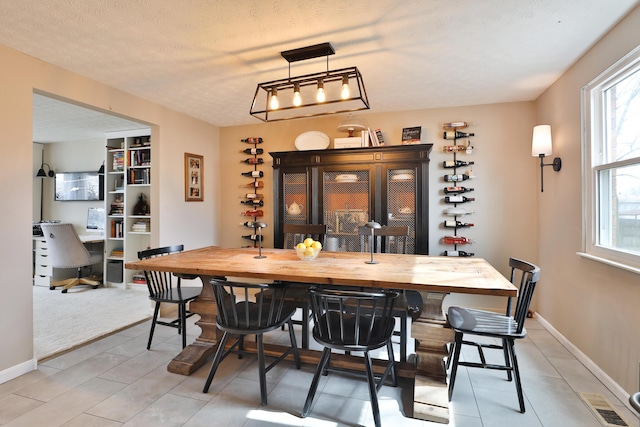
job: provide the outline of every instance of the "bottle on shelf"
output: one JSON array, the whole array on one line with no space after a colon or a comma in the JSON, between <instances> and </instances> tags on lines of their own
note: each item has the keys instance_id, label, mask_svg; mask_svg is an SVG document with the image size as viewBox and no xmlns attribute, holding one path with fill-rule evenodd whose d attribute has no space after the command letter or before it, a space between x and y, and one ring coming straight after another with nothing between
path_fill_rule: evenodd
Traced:
<instances>
[{"instance_id":1,"label":"bottle on shelf","mask_svg":"<svg viewBox=\"0 0 640 427\"><path fill-rule=\"evenodd\" d=\"M457 186L453 187L445 187L444 189L444 193L447 194L457 194L474 191L474 188L472 188L461 186Z\"/></svg>"},{"instance_id":2,"label":"bottle on shelf","mask_svg":"<svg viewBox=\"0 0 640 427\"><path fill-rule=\"evenodd\" d=\"M263 216L264 214L265 213L261 210L251 209L243 212L242 211L242 215L248 216L259 217Z\"/></svg>"},{"instance_id":3,"label":"bottle on shelf","mask_svg":"<svg viewBox=\"0 0 640 427\"><path fill-rule=\"evenodd\" d=\"M474 253L463 251L444 251L444 256L455 257L471 257L475 255Z\"/></svg>"},{"instance_id":4,"label":"bottle on shelf","mask_svg":"<svg viewBox=\"0 0 640 427\"><path fill-rule=\"evenodd\" d=\"M445 131L442 137L446 140L454 140L458 139L471 137L475 135L474 133L470 133L455 131Z\"/></svg>"},{"instance_id":5,"label":"bottle on shelf","mask_svg":"<svg viewBox=\"0 0 640 427\"><path fill-rule=\"evenodd\" d=\"M452 196L447 196L444 198L446 203L454 204L463 203L474 201L475 201L475 198L462 196L463 195L450 195Z\"/></svg>"},{"instance_id":6,"label":"bottle on shelf","mask_svg":"<svg viewBox=\"0 0 640 427\"><path fill-rule=\"evenodd\" d=\"M264 196L263 194L255 193L248 193L244 196L248 199L260 199L264 198Z\"/></svg>"},{"instance_id":7,"label":"bottle on shelf","mask_svg":"<svg viewBox=\"0 0 640 427\"><path fill-rule=\"evenodd\" d=\"M253 157L255 158L248 158L244 160L244 163L251 164L263 164L264 162L265 161L261 158L257 158Z\"/></svg>"},{"instance_id":8,"label":"bottle on shelf","mask_svg":"<svg viewBox=\"0 0 640 427\"><path fill-rule=\"evenodd\" d=\"M471 227L475 225L472 223L468 223L456 220L445 220L444 223L444 227L447 228L454 228L454 229L466 227Z\"/></svg>"},{"instance_id":9,"label":"bottle on shelf","mask_svg":"<svg viewBox=\"0 0 640 427\"><path fill-rule=\"evenodd\" d=\"M473 214L475 211L459 207L452 207L445 210L445 214L451 216L459 216Z\"/></svg>"},{"instance_id":10,"label":"bottle on shelf","mask_svg":"<svg viewBox=\"0 0 640 427\"><path fill-rule=\"evenodd\" d=\"M470 161L452 160L446 160L448 161L443 161L443 167L446 168L453 168L462 167L475 164L474 163L474 161Z\"/></svg>"},{"instance_id":11,"label":"bottle on shelf","mask_svg":"<svg viewBox=\"0 0 640 427\"><path fill-rule=\"evenodd\" d=\"M262 240L262 236L261 235L251 234L249 235L242 235L241 237L244 239L255 241L260 241Z\"/></svg>"},{"instance_id":12,"label":"bottle on shelf","mask_svg":"<svg viewBox=\"0 0 640 427\"><path fill-rule=\"evenodd\" d=\"M255 228L256 221L247 221L239 224L249 228Z\"/></svg>"},{"instance_id":13,"label":"bottle on shelf","mask_svg":"<svg viewBox=\"0 0 640 427\"><path fill-rule=\"evenodd\" d=\"M240 203L242 204L254 206L262 206L264 205L264 201L263 200L255 199L248 199L250 200L241 201Z\"/></svg>"},{"instance_id":14,"label":"bottle on shelf","mask_svg":"<svg viewBox=\"0 0 640 427\"><path fill-rule=\"evenodd\" d=\"M248 148L241 151L244 153L254 155L263 154L264 150L261 148Z\"/></svg>"},{"instance_id":15,"label":"bottle on shelf","mask_svg":"<svg viewBox=\"0 0 640 427\"><path fill-rule=\"evenodd\" d=\"M245 187L262 188L264 187L264 182L262 181L255 181L245 185L247 186Z\"/></svg>"},{"instance_id":16,"label":"bottle on shelf","mask_svg":"<svg viewBox=\"0 0 640 427\"><path fill-rule=\"evenodd\" d=\"M448 153L455 152L466 152L467 154L471 153L474 147L470 145L448 145L443 147L443 151Z\"/></svg>"},{"instance_id":17,"label":"bottle on shelf","mask_svg":"<svg viewBox=\"0 0 640 427\"><path fill-rule=\"evenodd\" d=\"M443 243L446 244L467 244L472 243L474 242L470 239L462 236L445 236L443 239Z\"/></svg>"},{"instance_id":18,"label":"bottle on shelf","mask_svg":"<svg viewBox=\"0 0 640 427\"><path fill-rule=\"evenodd\" d=\"M264 176L264 172L255 170L256 171L242 172L241 175L244 176L255 178L261 178Z\"/></svg>"},{"instance_id":19,"label":"bottle on shelf","mask_svg":"<svg viewBox=\"0 0 640 427\"><path fill-rule=\"evenodd\" d=\"M263 142L263 139L260 137L248 137L250 138L241 139L241 142L252 144L258 144Z\"/></svg>"},{"instance_id":20,"label":"bottle on shelf","mask_svg":"<svg viewBox=\"0 0 640 427\"><path fill-rule=\"evenodd\" d=\"M464 174L448 174L444 175L444 181L447 182L457 182L464 181L470 179L474 177L471 173L468 173Z\"/></svg>"},{"instance_id":21,"label":"bottle on shelf","mask_svg":"<svg viewBox=\"0 0 640 427\"><path fill-rule=\"evenodd\" d=\"M448 130L454 130L464 128L465 128L469 125L467 123L463 121L458 121L460 122L450 122L444 123L443 128L443 129Z\"/></svg>"}]
</instances>

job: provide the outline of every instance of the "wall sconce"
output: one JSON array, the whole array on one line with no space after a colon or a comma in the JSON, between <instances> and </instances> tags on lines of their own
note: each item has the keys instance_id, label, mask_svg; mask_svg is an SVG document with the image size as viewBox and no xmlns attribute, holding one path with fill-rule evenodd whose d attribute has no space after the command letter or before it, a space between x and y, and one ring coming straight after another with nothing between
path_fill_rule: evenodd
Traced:
<instances>
[{"instance_id":1,"label":"wall sconce","mask_svg":"<svg viewBox=\"0 0 640 427\"><path fill-rule=\"evenodd\" d=\"M104 175L105 169L105 163L103 160L103 162L99 168L98 172L96 172L100 175Z\"/></svg>"},{"instance_id":2,"label":"wall sconce","mask_svg":"<svg viewBox=\"0 0 640 427\"><path fill-rule=\"evenodd\" d=\"M285 120L370 109L362 77L357 67L352 67L334 70L329 70L328 63L328 56L336 53L330 43L323 43L316 45L281 52L281 56L289 62L289 78L258 83L249 114L265 122ZM327 67L326 71L294 77L291 77L291 63L323 56L327 56Z\"/></svg>"},{"instance_id":3,"label":"wall sconce","mask_svg":"<svg viewBox=\"0 0 640 427\"><path fill-rule=\"evenodd\" d=\"M555 157L552 163L544 164L544 157L552 153L551 125L538 125L533 127L532 148L532 156L540 158L541 180L541 192L543 192L543 174L545 166L552 166L553 170L557 172L561 170L562 163L560 157Z\"/></svg>"},{"instance_id":4,"label":"wall sconce","mask_svg":"<svg viewBox=\"0 0 640 427\"><path fill-rule=\"evenodd\" d=\"M375 235L375 229L379 229L382 227L379 223L372 221L365 223L366 227L371 229L371 238L369 243L370 249L371 257L370 261L365 261L365 263L370 264L377 264L378 262L374 260Z\"/></svg>"},{"instance_id":5,"label":"wall sconce","mask_svg":"<svg viewBox=\"0 0 640 427\"><path fill-rule=\"evenodd\" d=\"M263 255L262 254L262 228L264 228L268 225L264 222L254 222L253 226L258 232L258 236L259 254L253 258L257 259L262 259L267 257Z\"/></svg>"},{"instance_id":6,"label":"wall sconce","mask_svg":"<svg viewBox=\"0 0 640 427\"><path fill-rule=\"evenodd\" d=\"M49 164L45 163L42 163L41 166L36 175L36 177L43 178L50 177L54 177L55 175L55 171L53 171ZM48 172L45 172L44 167L45 166L47 166Z\"/></svg>"}]
</instances>

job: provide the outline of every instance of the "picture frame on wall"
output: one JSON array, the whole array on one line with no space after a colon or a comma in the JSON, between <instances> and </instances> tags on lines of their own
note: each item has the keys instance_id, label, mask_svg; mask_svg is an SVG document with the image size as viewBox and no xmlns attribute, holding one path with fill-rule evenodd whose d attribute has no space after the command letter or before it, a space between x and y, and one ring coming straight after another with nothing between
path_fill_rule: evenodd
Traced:
<instances>
[{"instance_id":1,"label":"picture frame on wall","mask_svg":"<svg viewBox=\"0 0 640 427\"><path fill-rule=\"evenodd\" d=\"M203 180L204 162L203 156L190 153L185 153L184 157L185 165L185 201L204 201L204 184Z\"/></svg>"}]
</instances>

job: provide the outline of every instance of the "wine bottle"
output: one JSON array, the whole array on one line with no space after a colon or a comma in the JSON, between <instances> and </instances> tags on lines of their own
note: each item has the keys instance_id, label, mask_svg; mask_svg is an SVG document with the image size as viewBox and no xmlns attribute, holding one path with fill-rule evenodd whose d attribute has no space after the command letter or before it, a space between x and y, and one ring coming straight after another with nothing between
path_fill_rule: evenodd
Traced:
<instances>
[{"instance_id":1,"label":"wine bottle","mask_svg":"<svg viewBox=\"0 0 640 427\"><path fill-rule=\"evenodd\" d=\"M242 172L241 175L254 178L262 178L264 175L263 171L259 171L255 170L256 171Z\"/></svg>"},{"instance_id":2,"label":"wine bottle","mask_svg":"<svg viewBox=\"0 0 640 427\"><path fill-rule=\"evenodd\" d=\"M445 236L442 241L446 244L467 244L472 243L474 242L470 239L462 236Z\"/></svg>"},{"instance_id":3,"label":"wine bottle","mask_svg":"<svg viewBox=\"0 0 640 427\"><path fill-rule=\"evenodd\" d=\"M259 241L263 240L261 235L249 234L251 235L242 235L241 237L248 240Z\"/></svg>"},{"instance_id":4,"label":"wine bottle","mask_svg":"<svg viewBox=\"0 0 640 427\"><path fill-rule=\"evenodd\" d=\"M241 139L241 142L252 144L258 144L263 142L263 139L260 137L248 137L250 138Z\"/></svg>"},{"instance_id":5,"label":"wine bottle","mask_svg":"<svg viewBox=\"0 0 640 427\"><path fill-rule=\"evenodd\" d=\"M443 167L446 168L454 168L472 165L475 163L473 161L467 162L468 161L454 160L443 161Z\"/></svg>"},{"instance_id":6,"label":"wine bottle","mask_svg":"<svg viewBox=\"0 0 640 427\"><path fill-rule=\"evenodd\" d=\"M264 214L262 210L258 210L252 209L251 210L247 210L241 213L244 215L247 216L259 217L264 215Z\"/></svg>"},{"instance_id":7,"label":"wine bottle","mask_svg":"<svg viewBox=\"0 0 640 427\"><path fill-rule=\"evenodd\" d=\"M470 202L475 200L475 198L467 197L460 195L452 195L450 196L446 196L445 199L445 203L455 204L462 203Z\"/></svg>"},{"instance_id":8,"label":"wine bottle","mask_svg":"<svg viewBox=\"0 0 640 427\"><path fill-rule=\"evenodd\" d=\"M265 161L261 158L248 158L244 160L244 163L251 164L263 164L264 162Z\"/></svg>"},{"instance_id":9,"label":"wine bottle","mask_svg":"<svg viewBox=\"0 0 640 427\"><path fill-rule=\"evenodd\" d=\"M246 185L246 187L263 188L264 186L264 182L262 181L255 181Z\"/></svg>"},{"instance_id":10,"label":"wine bottle","mask_svg":"<svg viewBox=\"0 0 640 427\"><path fill-rule=\"evenodd\" d=\"M473 176L469 174L446 174L448 175L444 175L444 181L447 182L458 182L466 180L473 178Z\"/></svg>"},{"instance_id":11,"label":"wine bottle","mask_svg":"<svg viewBox=\"0 0 640 427\"><path fill-rule=\"evenodd\" d=\"M455 257L471 257L475 255L474 253L463 251L444 251L444 256Z\"/></svg>"},{"instance_id":12,"label":"wine bottle","mask_svg":"<svg viewBox=\"0 0 640 427\"><path fill-rule=\"evenodd\" d=\"M446 140L452 140L471 137L474 136L474 133L468 133L456 131L445 131L442 137Z\"/></svg>"},{"instance_id":13,"label":"wine bottle","mask_svg":"<svg viewBox=\"0 0 640 427\"><path fill-rule=\"evenodd\" d=\"M250 199L248 200L239 202L242 204L256 206L262 206L264 205L264 201L262 200L254 199Z\"/></svg>"},{"instance_id":14,"label":"wine bottle","mask_svg":"<svg viewBox=\"0 0 640 427\"><path fill-rule=\"evenodd\" d=\"M248 148L241 151L244 153L253 155L262 154L263 154L264 150L261 148Z\"/></svg>"},{"instance_id":15,"label":"wine bottle","mask_svg":"<svg viewBox=\"0 0 640 427\"><path fill-rule=\"evenodd\" d=\"M255 228L256 221L247 221L243 223L240 224L242 225L249 228Z\"/></svg>"},{"instance_id":16,"label":"wine bottle","mask_svg":"<svg viewBox=\"0 0 640 427\"><path fill-rule=\"evenodd\" d=\"M456 207L452 207L445 210L446 215L453 216L459 216L473 214L475 211L465 209L465 208Z\"/></svg>"},{"instance_id":17,"label":"wine bottle","mask_svg":"<svg viewBox=\"0 0 640 427\"><path fill-rule=\"evenodd\" d=\"M245 197L249 199L260 199L264 198L264 196L263 194L255 193L248 193L244 195L246 196Z\"/></svg>"},{"instance_id":18,"label":"wine bottle","mask_svg":"<svg viewBox=\"0 0 640 427\"><path fill-rule=\"evenodd\" d=\"M459 128L465 128L469 125L467 123L463 121L458 121L460 122L452 122L444 123L443 128L443 129L448 130L455 130Z\"/></svg>"},{"instance_id":19,"label":"wine bottle","mask_svg":"<svg viewBox=\"0 0 640 427\"><path fill-rule=\"evenodd\" d=\"M458 186L454 187L448 187L444 188L444 193L447 194L456 194L474 191L474 188L470 188L461 186Z\"/></svg>"},{"instance_id":20,"label":"wine bottle","mask_svg":"<svg viewBox=\"0 0 640 427\"><path fill-rule=\"evenodd\" d=\"M471 227L475 225L472 223L466 223L461 221L455 220L445 220L444 223L444 227L447 228L453 228L458 229L456 228Z\"/></svg>"},{"instance_id":21,"label":"wine bottle","mask_svg":"<svg viewBox=\"0 0 640 427\"><path fill-rule=\"evenodd\" d=\"M455 152L465 152L470 155L474 147L470 145L448 145L443 147L443 151L448 153Z\"/></svg>"}]
</instances>

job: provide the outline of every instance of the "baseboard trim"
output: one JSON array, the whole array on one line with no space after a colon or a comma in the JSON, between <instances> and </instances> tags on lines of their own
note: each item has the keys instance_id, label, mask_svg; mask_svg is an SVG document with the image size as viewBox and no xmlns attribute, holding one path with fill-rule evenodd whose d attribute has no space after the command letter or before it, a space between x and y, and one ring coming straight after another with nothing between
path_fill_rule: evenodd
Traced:
<instances>
[{"instance_id":1,"label":"baseboard trim","mask_svg":"<svg viewBox=\"0 0 640 427\"><path fill-rule=\"evenodd\" d=\"M578 348L567 339L539 314L536 311L535 316L536 320L570 352L577 359L597 378L602 382L604 386L608 388L624 405L634 413L636 411L629 405L629 399L630 395L616 382Z\"/></svg>"},{"instance_id":2,"label":"baseboard trim","mask_svg":"<svg viewBox=\"0 0 640 427\"><path fill-rule=\"evenodd\" d=\"M27 373L33 371L37 369L37 361L35 358L30 360L11 367L0 372L0 384L7 382Z\"/></svg>"}]
</instances>

